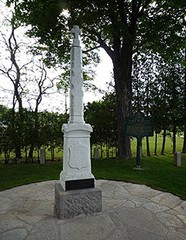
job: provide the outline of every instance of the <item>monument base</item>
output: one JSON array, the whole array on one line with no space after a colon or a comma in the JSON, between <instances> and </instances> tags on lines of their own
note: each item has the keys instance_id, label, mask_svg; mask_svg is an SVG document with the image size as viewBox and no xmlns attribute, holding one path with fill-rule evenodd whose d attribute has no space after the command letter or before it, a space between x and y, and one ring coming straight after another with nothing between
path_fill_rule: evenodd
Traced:
<instances>
[{"instance_id":1,"label":"monument base","mask_svg":"<svg viewBox=\"0 0 186 240\"><path fill-rule=\"evenodd\" d=\"M58 218L63 220L68 219L75 217L79 215L87 215L95 213L98 213L102 211L102 191L98 189L94 188L77 190L68 191L64 191L60 183L56 183L55 188L55 210Z\"/></svg>"}]
</instances>

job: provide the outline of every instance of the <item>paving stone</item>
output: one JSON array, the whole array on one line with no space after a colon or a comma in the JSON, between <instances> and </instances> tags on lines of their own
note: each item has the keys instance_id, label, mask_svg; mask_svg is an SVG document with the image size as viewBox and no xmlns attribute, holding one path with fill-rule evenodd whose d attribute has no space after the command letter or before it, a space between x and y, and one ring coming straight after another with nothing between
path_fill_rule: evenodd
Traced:
<instances>
[{"instance_id":1,"label":"paving stone","mask_svg":"<svg viewBox=\"0 0 186 240\"><path fill-rule=\"evenodd\" d=\"M36 215L36 216L40 215L38 216L55 216L54 207L54 200L52 201L39 201L39 204L36 205L31 212L31 213Z\"/></svg>"},{"instance_id":2,"label":"paving stone","mask_svg":"<svg viewBox=\"0 0 186 240\"><path fill-rule=\"evenodd\" d=\"M15 215L5 214L7 215L1 215L0 222L0 233L6 232L16 228L24 228L28 230L29 230L33 227L32 226L23 221L18 219Z\"/></svg>"},{"instance_id":3,"label":"paving stone","mask_svg":"<svg viewBox=\"0 0 186 240\"><path fill-rule=\"evenodd\" d=\"M135 208L136 206L134 202L130 200L128 200L121 206L128 208Z\"/></svg>"},{"instance_id":4,"label":"paving stone","mask_svg":"<svg viewBox=\"0 0 186 240\"><path fill-rule=\"evenodd\" d=\"M174 212L175 210L178 214L179 213L183 215L186 215L186 201L182 201L180 205L174 208Z\"/></svg>"},{"instance_id":5,"label":"paving stone","mask_svg":"<svg viewBox=\"0 0 186 240\"><path fill-rule=\"evenodd\" d=\"M51 219L46 219L39 222L35 225L29 233L28 238L27 236L26 240L57 240L61 238L59 238L58 225L57 226L56 222L55 218ZM66 239L68 239L67 237ZM63 240L62 238L61 240Z\"/></svg>"},{"instance_id":6,"label":"paving stone","mask_svg":"<svg viewBox=\"0 0 186 240\"><path fill-rule=\"evenodd\" d=\"M54 187L53 182L49 181L51 182L47 182L46 185L44 185L41 183L37 183L35 187L37 187L38 191L34 194L34 199L33 198L33 194L31 194L30 199L36 200L40 200L41 201L43 200L54 201L55 197L54 192L55 192L55 188Z\"/></svg>"},{"instance_id":7,"label":"paving stone","mask_svg":"<svg viewBox=\"0 0 186 240\"><path fill-rule=\"evenodd\" d=\"M35 201L31 200L27 197L22 197L24 196L17 198L15 198L14 203L12 206L11 210L12 212L21 213L26 213L31 212L37 207L40 205L41 201Z\"/></svg>"},{"instance_id":8,"label":"paving stone","mask_svg":"<svg viewBox=\"0 0 186 240\"><path fill-rule=\"evenodd\" d=\"M114 198L123 200L124 199L128 198L130 195L128 192L129 191L126 191L123 187L119 187L114 191L113 195L114 193Z\"/></svg>"},{"instance_id":9,"label":"paving stone","mask_svg":"<svg viewBox=\"0 0 186 240\"><path fill-rule=\"evenodd\" d=\"M25 214L21 215L20 214L16 215L18 219L19 219L29 224L34 224L40 221L46 217L44 216L38 216Z\"/></svg>"},{"instance_id":10,"label":"paving stone","mask_svg":"<svg viewBox=\"0 0 186 240\"><path fill-rule=\"evenodd\" d=\"M126 208L122 209L118 209L114 214L110 215L110 216L117 226L119 226L119 229L127 228L125 227L128 226L134 227L139 229L143 229L143 231L152 233L156 234L158 231L159 235L163 235L162 236L167 232L167 229L163 226L162 226L161 222L158 221L152 213L144 208Z\"/></svg>"},{"instance_id":11,"label":"paving stone","mask_svg":"<svg viewBox=\"0 0 186 240\"><path fill-rule=\"evenodd\" d=\"M64 224L60 224L60 235L61 239L67 240L86 240L91 239L102 240L107 239L114 230L116 230L116 226L110 218L108 214L102 214L98 215L94 215L94 218L90 217L92 216L87 216L83 218L77 218L73 221L67 222Z\"/></svg>"},{"instance_id":12,"label":"paving stone","mask_svg":"<svg viewBox=\"0 0 186 240\"><path fill-rule=\"evenodd\" d=\"M113 233L109 233L111 234L106 238L102 240L129 240L127 231L121 231L117 229L117 231L116 229Z\"/></svg>"},{"instance_id":13,"label":"paving stone","mask_svg":"<svg viewBox=\"0 0 186 240\"><path fill-rule=\"evenodd\" d=\"M108 183L108 180L95 180L95 186L99 188L103 185L102 184Z\"/></svg>"},{"instance_id":14,"label":"paving stone","mask_svg":"<svg viewBox=\"0 0 186 240\"><path fill-rule=\"evenodd\" d=\"M28 234L26 230L24 229L19 228L17 229L13 229L9 231L5 232L1 233L3 234L0 233L0 240L22 240L26 238Z\"/></svg>"},{"instance_id":15,"label":"paving stone","mask_svg":"<svg viewBox=\"0 0 186 240\"><path fill-rule=\"evenodd\" d=\"M0 195L0 214L2 214L9 210L10 208L11 210L11 205L12 201L9 199Z\"/></svg>"},{"instance_id":16,"label":"paving stone","mask_svg":"<svg viewBox=\"0 0 186 240\"><path fill-rule=\"evenodd\" d=\"M163 212L159 212L158 214L157 212L157 217L161 222L167 226L172 227L170 226L175 227L182 228L184 226L182 221L177 217L174 215Z\"/></svg>"},{"instance_id":17,"label":"paving stone","mask_svg":"<svg viewBox=\"0 0 186 240\"><path fill-rule=\"evenodd\" d=\"M178 197L174 196L173 194L167 193L160 193L160 194L156 196L151 199L152 201L168 207L172 209L176 207L182 203L182 200Z\"/></svg>"},{"instance_id":18,"label":"paving stone","mask_svg":"<svg viewBox=\"0 0 186 240\"><path fill-rule=\"evenodd\" d=\"M186 215L177 215L179 219L180 218L182 220L185 225L186 225Z\"/></svg>"},{"instance_id":19,"label":"paving stone","mask_svg":"<svg viewBox=\"0 0 186 240\"><path fill-rule=\"evenodd\" d=\"M103 192L107 192L109 194L111 191L112 195L116 189L117 183L110 181L112 182L105 181L107 182L103 182L101 185L101 188Z\"/></svg>"},{"instance_id":20,"label":"paving stone","mask_svg":"<svg viewBox=\"0 0 186 240\"><path fill-rule=\"evenodd\" d=\"M186 240L186 202L175 196L169 193L164 193L150 188L144 185L140 185L129 183L104 180L97 180L96 185L102 190L103 196L103 211L99 214L94 214L83 217L77 217L70 220L62 221L55 217L54 210L54 191L55 181L50 181L32 184L18 187L8 190L0 192L0 240L81 240L142 240Z\"/></svg>"},{"instance_id":21,"label":"paving stone","mask_svg":"<svg viewBox=\"0 0 186 240\"><path fill-rule=\"evenodd\" d=\"M151 188L144 185L132 184L128 184L130 185L126 185L125 188L132 196L142 196L143 198L144 194L146 198L153 198L151 197L156 196L158 191L151 189Z\"/></svg>"},{"instance_id":22,"label":"paving stone","mask_svg":"<svg viewBox=\"0 0 186 240\"><path fill-rule=\"evenodd\" d=\"M155 203L151 202L147 203L146 203L142 206L149 210L155 213L165 211L167 211L169 208Z\"/></svg>"},{"instance_id":23,"label":"paving stone","mask_svg":"<svg viewBox=\"0 0 186 240\"><path fill-rule=\"evenodd\" d=\"M127 229L127 235L129 240L168 240L163 233L163 236L162 234L161 236L159 232L154 232L146 231L142 228L135 227L131 226L130 225Z\"/></svg>"},{"instance_id":24,"label":"paving stone","mask_svg":"<svg viewBox=\"0 0 186 240\"><path fill-rule=\"evenodd\" d=\"M136 205L134 206L138 207L144 204L149 202L149 199L145 198L144 196L142 197L135 196L131 196L127 199L131 201Z\"/></svg>"},{"instance_id":25,"label":"paving stone","mask_svg":"<svg viewBox=\"0 0 186 240\"><path fill-rule=\"evenodd\" d=\"M181 231L170 230L167 234L167 236L166 236L168 240L185 240L186 239L186 235L180 232Z\"/></svg>"},{"instance_id":26,"label":"paving stone","mask_svg":"<svg viewBox=\"0 0 186 240\"><path fill-rule=\"evenodd\" d=\"M122 200L112 199L105 199L103 198L102 210L105 211L107 211L111 209L117 208L123 205L127 200L124 200L120 201Z\"/></svg>"},{"instance_id":27,"label":"paving stone","mask_svg":"<svg viewBox=\"0 0 186 240\"><path fill-rule=\"evenodd\" d=\"M183 227L185 228L179 229L177 229L175 230L181 233L185 236L186 236L186 226ZM186 240L186 237L185 238Z\"/></svg>"}]
</instances>

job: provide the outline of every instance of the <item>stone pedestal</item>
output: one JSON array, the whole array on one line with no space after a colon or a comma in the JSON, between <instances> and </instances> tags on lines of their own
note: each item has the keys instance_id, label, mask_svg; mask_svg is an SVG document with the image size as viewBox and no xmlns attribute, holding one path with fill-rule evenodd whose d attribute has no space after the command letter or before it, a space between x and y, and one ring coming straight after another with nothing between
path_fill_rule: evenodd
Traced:
<instances>
[{"instance_id":1,"label":"stone pedestal","mask_svg":"<svg viewBox=\"0 0 186 240\"><path fill-rule=\"evenodd\" d=\"M62 186L65 191L72 190L82 189L87 188L94 188L94 177L91 172L91 168L90 147L90 133L92 132L92 128L89 124L81 123L77 123L71 124L64 124L62 128L64 135L64 147L63 166L63 170L60 175L60 182Z\"/></svg>"},{"instance_id":2,"label":"stone pedestal","mask_svg":"<svg viewBox=\"0 0 186 240\"><path fill-rule=\"evenodd\" d=\"M101 190L94 188L78 190L68 191L64 191L60 183L56 183L55 188L55 208L58 218L63 220L72 218L81 215L87 215L101 212L102 210L102 194Z\"/></svg>"}]
</instances>

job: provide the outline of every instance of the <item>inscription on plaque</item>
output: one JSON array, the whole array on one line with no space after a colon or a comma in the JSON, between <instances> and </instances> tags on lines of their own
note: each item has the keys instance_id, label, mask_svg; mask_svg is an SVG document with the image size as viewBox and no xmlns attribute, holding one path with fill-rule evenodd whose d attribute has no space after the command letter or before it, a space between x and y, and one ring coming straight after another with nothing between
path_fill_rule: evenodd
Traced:
<instances>
[{"instance_id":1,"label":"inscription on plaque","mask_svg":"<svg viewBox=\"0 0 186 240\"><path fill-rule=\"evenodd\" d=\"M126 120L126 132L127 136L140 137L149 136L153 136L153 129L152 118L150 117L146 117L141 113L137 113L137 114L131 117L128 117Z\"/></svg>"}]
</instances>

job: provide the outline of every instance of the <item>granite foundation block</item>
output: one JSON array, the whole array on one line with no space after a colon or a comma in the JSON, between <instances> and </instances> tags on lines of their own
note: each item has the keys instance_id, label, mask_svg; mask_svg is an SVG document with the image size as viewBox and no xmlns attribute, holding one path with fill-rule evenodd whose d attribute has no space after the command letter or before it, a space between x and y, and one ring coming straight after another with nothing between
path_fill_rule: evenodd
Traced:
<instances>
[{"instance_id":1,"label":"granite foundation block","mask_svg":"<svg viewBox=\"0 0 186 240\"><path fill-rule=\"evenodd\" d=\"M55 188L55 208L56 214L58 218L63 220L72 218L81 215L88 215L101 212L102 210L102 191L96 188L85 189L66 191L64 191L60 183L56 183Z\"/></svg>"}]
</instances>

